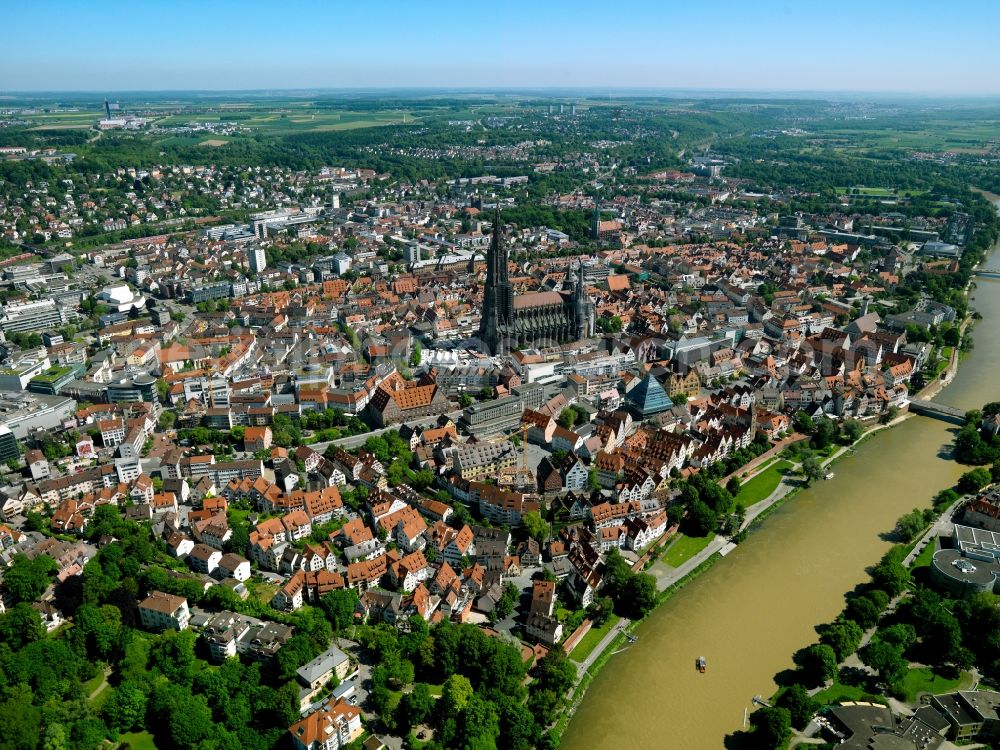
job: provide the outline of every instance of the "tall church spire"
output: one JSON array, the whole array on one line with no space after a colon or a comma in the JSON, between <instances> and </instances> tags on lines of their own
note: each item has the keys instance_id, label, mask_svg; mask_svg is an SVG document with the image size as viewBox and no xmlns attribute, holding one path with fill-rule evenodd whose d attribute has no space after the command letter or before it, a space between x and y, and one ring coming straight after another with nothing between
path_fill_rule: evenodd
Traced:
<instances>
[{"instance_id":1,"label":"tall church spire","mask_svg":"<svg viewBox=\"0 0 1000 750\"><path fill-rule=\"evenodd\" d=\"M498 352L502 346L503 340L510 332L513 325L513 293L509 282L508 253L503 237L503 226L498 205L494 215L491 241L487 256L487 275L484 293L479 335L485 346L492 353Z\"/></svg>"}]
</instances>

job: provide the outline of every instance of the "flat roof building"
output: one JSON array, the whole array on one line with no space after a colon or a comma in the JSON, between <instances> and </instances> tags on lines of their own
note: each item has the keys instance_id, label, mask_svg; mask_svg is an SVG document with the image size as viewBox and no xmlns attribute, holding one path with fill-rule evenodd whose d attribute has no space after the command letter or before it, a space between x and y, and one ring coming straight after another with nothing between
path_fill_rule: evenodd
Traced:
<instances>
[{"instance_id":1,"label":"flat roof building","mask_svg":"<svg viewBox=\"0 0 1000 750\"><path fill-rule=\"evenodd\" d=\"M1000 534L985 530L956 525L952 539L953 547L939 550L932 556L931 579L938 586L952 595L964 598L980 593L997 591L1000 580Z\"/></svg>"}]
</instances>

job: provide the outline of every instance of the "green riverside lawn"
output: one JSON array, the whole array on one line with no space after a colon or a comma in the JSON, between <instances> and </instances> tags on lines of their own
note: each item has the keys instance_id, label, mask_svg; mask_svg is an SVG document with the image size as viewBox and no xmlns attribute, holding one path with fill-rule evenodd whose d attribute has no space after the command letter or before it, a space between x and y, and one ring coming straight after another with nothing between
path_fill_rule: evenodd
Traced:
<instances>
[{"instance_id":1,"label":"green riverside lawn","mask_svg":"<svg viewBox=\"0 0 1000 750\"><path fill-rule=\"evenodd\" d=\"M691 537L684 535L678 535L668 547L663 555L662 560L665 564L676 568L705 548L714 537L713 533L702 537Z\"/></svg>"},{"instance_id":2,"label":"green riverside lawn","mask_svg":"<svg viewBox=\"0 0 1000 750\"><path fill-rule=\"evenodd\" d=\"M937 549L938 548L933 540L929 543L928 543L918 556L914 560L910 568L911 572L919 568L929 568L931 564L932 558Z\"/></svg>"},{"instance_id":3,"label":"green riverside lawn","mask_svg":"<svg viewBox=\"0 0 1000 750\"><path fill-rule=\"evenodd\" d=\"M620 617L612 615L605 622L601 627L594 627L589 630L571 652L570 657L573 661L582 662L587 658L605 635L620 621Z\"/></svg>"},{"instance_id":4,"label":"green riverside lawn","mask_svg":"<svg viewBox=\"0 0 1000 750\"><path fill-rule=\"evenodd\" d=\"M829 705L847 701L860 701L865 694L864 688L846 685L835 681L830 687L816 693L812 698L822 705Z\"/></svg>"},{"instance_id":5,"label":"green riverside lawn","mask_svg":"<svg viewBox=\"0 0 1000 750\"><path fill-rule=\"evenodd\" d=\"M742 485L735 498L735 502L746 508L769 497L774 491L787 471L791 468L792 464L786 460L781 460L764 470Z\"/></svg>"}]
</instances>

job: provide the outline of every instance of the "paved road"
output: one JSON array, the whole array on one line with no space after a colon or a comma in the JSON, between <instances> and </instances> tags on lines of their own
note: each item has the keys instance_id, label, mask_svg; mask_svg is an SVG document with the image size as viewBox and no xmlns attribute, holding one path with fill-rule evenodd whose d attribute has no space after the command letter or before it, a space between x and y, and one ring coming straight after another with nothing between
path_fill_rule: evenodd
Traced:
<instances>
[{"instance_id":1,"label":"paved road","mask_svg":"<svg viewBox=\"0 0 1000 750\"><path fill-rule=\"evenodd\" d=\"M916 558L928 544L933 543L934 539L941 535L950 536L954 525L951 520L957 508L969 500L971 496L965 495L945 510L917 543L904 560L903 565L907 567L911 566Z\"/></svg>"},{"instance_id":2,"label":"paved road","mask_svg":"<svg viewBox=\"0 0 1000 750\"><path fill-rule=\"evenodd\" d=\"M682 579L723 548L729 542L726 538L717 535L708 545L696 554L675 568L668 565L659 558L649 570L657 579L657 588L662 592Z\"/></svg>"},{"instance_id":3,"label":"paved road","mask_svg":"<svg viewBox=\"0 0 1000 750\"><path fill-rule=\"evenodd\" d=\"M607 633L592 651L588 657L582 662L577 665L578 672L578 676L582 676L603 652L608 648L610 644L619 633L625 630L630 623L628 619L624 618Z\"/></svg>"}]
</instances>

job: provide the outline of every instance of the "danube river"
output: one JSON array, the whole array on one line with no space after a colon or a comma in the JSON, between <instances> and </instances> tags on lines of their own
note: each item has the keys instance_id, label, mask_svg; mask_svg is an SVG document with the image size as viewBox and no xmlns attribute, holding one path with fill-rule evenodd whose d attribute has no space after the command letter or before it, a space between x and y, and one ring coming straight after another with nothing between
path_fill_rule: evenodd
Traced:
<instances>
[{"instance_id":1,"label":"danube river","mask_svg":"<svg viewBox=\"0 0 1000 750\"><path fill-rule=\"evenodd\" d=\"M891 544L882 538L899 516L915 507L926 508L935 492L953 484L964 468L946 459L955 427L926 417L914 417L876 435L834 466L836 476L802 492L774 513L734 551L667 601L636 632L639 641L611 659L590 686L562 741L569 750L681 748L690 750L722 748L724 735L741 727L754 694L769 696L776 689L772 676L792 666L791 654L816 640L815 625L832 620L844 606L843 594L867 578L866 568L878 561ZM967 410L1000 398L1000 281L979 279L972 306L984 316L973 330L975 349L962 360L957 377L935 400ZM701 654L707 658L708 672L698 674L694 662Z\"/></svg>"}]
</instances>

